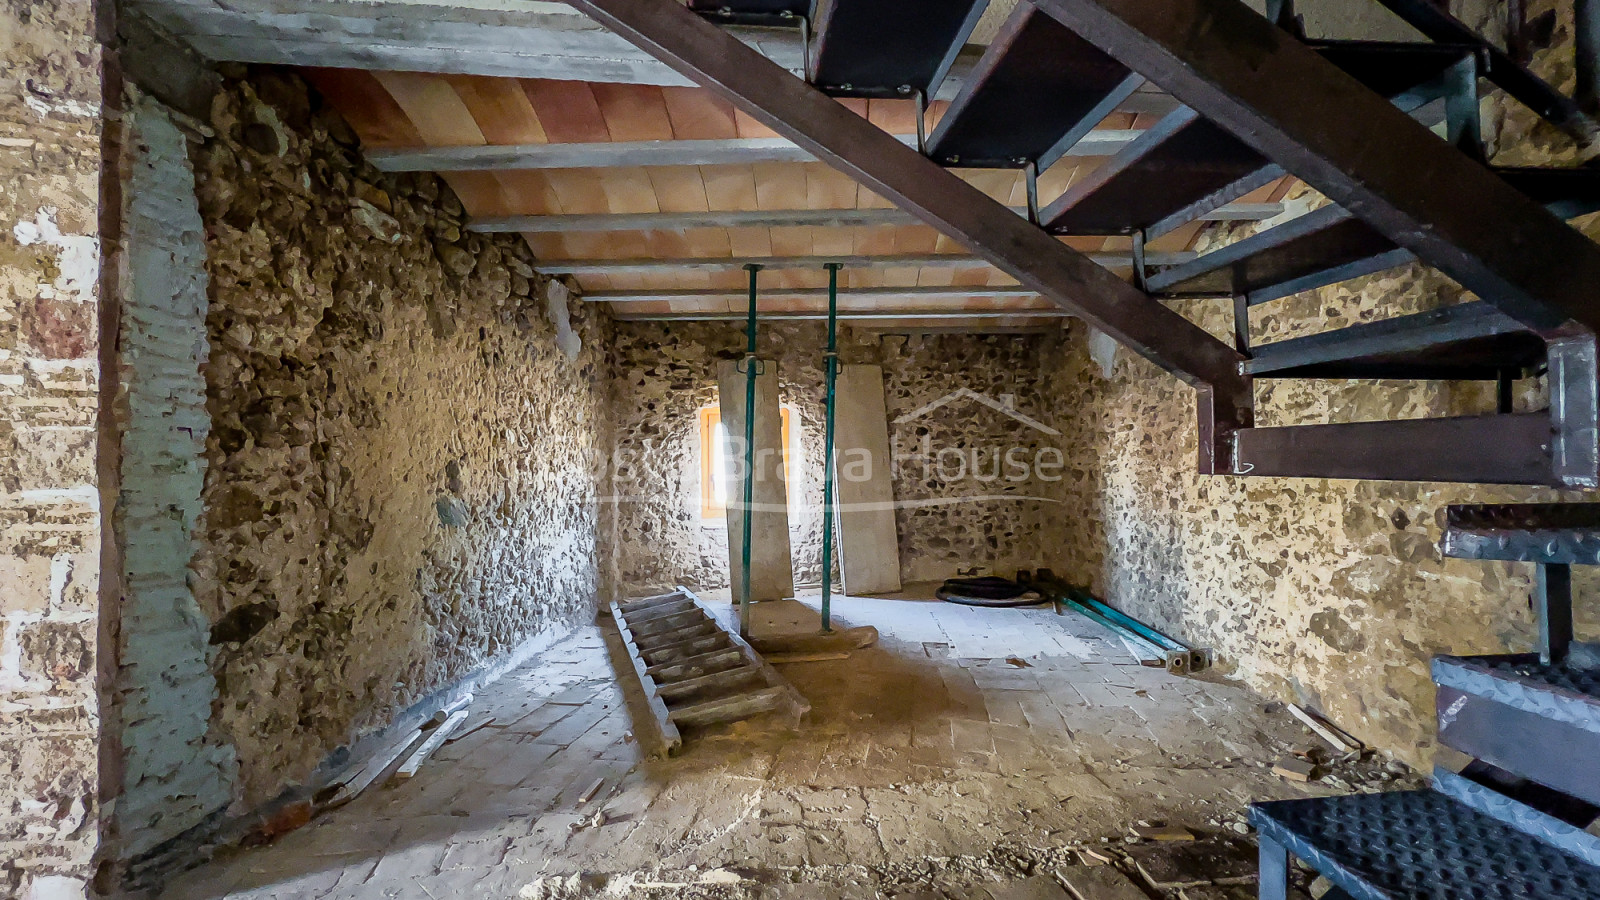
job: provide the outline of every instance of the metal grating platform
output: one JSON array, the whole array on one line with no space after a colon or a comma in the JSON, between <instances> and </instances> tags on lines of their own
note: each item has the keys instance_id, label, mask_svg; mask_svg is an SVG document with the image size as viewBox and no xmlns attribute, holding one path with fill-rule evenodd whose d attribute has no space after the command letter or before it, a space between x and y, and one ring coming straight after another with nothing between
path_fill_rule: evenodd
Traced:
<instances>
[{"instance_id":1,"label":"metal grating platform","mask_svg":"<svg viewBox=\"0 0 1600 900\"><path fill-rule=\"evenodd\" d=\"M1411 791L1253 804L1249 817L1263 838L1280 843L1357 900L1591 900L1600 896L1600 869L1433 791Z\"/></svg>"}]
</instances>

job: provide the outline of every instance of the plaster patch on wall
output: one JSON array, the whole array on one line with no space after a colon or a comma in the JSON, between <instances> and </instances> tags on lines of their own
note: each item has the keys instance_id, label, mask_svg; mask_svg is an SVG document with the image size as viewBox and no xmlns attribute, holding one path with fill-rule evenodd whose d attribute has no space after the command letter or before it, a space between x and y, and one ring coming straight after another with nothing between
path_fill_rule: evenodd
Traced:
<instances>
[{"instance_id":1,"label":"plaster patch on wall","mask_svg":"<svg viewBox=\"0 0 1600 900\"><path fill-rule=\"evenodd\" d=\"M206 466L204 447L210 428L201 366L209 351L204 328L208 306L204 235L185 136L158 105L146 99L134 106L126 223L127 265L121 344L126 404L118 413L124 427L119 531L123 540L125 589L117 693L122 708L125 775L116 811L122 855L135 857L201 823L233 800L236 764L232 748L208 739L210 711L219 694L209 666L208 624L190 586L190 566L198 548L196 533Z\"/></svg>"},{"instance_id":2,"label":"plaster patch on wall","mask_svg":"<svg viewBox=\"0 0 1600 900\"><path fill-rule=\"evenodd\" d=\"M570 361L577 361L581 349L581 339L571 324L568 308L570 290L559 280L551 279L546 288L547 313L556 331L555 339L556 345Z\"/></svg>"},{"instance_id":3,"label":"plaster patch on wall","mask_svg":"<svg viewBox=\"0 0 1600 900\"><path fill-rule=\"evenodd\" d=\"M50 300L58 296L80 303L92 299L99 274L99 242L96 236L79 234L63 234L57 221L59 211L58 207L48 206L38 210L31 221L17 222L13 228L13 235L21 246L28 247L38 245L56 249L54 264L56 273L51 282L39 286L40 296Z\"/></svg>"}]
</instances>

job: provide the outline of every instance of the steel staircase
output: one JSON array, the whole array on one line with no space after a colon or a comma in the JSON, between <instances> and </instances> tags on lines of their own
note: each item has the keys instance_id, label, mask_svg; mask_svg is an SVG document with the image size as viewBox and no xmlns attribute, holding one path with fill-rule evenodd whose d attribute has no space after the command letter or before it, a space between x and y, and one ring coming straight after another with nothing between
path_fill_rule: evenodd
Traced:
<instances>
[{"instance_id":1,"label":"steel staircase","mask_svg":"<svg viewBox=\"0 0 1600 900\"><path fill-rule=\"evenodd\" d=\"M1600 170L1507 168L1485 165L1478 120L1479 84L1488 80L1578 140L1593 143L1600 131L1573 103L1426 0L1377 0L1417 26L1431 43L1305 41L1288 0L1272 0L1265 18L1235 0L1033 0L1019 4L965 78L951 105L918 148L905 147L831 99L837 97L933 97L986 5L978 0L928 0L912 14L888 0L703 0L575 0L573 4L997 266L1197 388L1202 473L1600 486L1594 329L1600 326L1600 248L1562 220L1600 209ZM1496 404L1478 415L1451 418L1254 428L1254 378L1413 379L1496 382ZM1479 298L1463 305L1261 346L1250 345L1249 312L1263 303L1414 261L1437 267ZM1172 101L1156 125L1058 198L1031 198L1026 217L1017 215L941 168L1023 168L1029 183L1136 93ZM1326 206L1178 265L1145 266L1143 245L1287 174L1298 177L1331 201ZM765 60L716 27L728 23L794 26L809 34L805 80ZM1137 269L1131 286L1059 242L1060 235L1130 235ZM1231 299L1236 329L1231 345L1212 337L1159 301L1181 296ZM1549 402L1543 410L1512 410L1513 383L1527 377L1547 378Z\"/></svg>"},{"instance_id":2,"label":"steel staircase","mask_svg":"<svg viewBox=\"0 0 1600 900\"><path fill-rule=\"evenodd\" d=\"M1535 562L1539 566L1535 602L1540 635L1535 654L1435 658L1439 742L1474 758L1460 773L1436 770L1432 790L1261 803L1252 806L1250 817L1260 836L1262 900L1286 898L1289 853L1299 858L1337 885L1331 896L1367 900L1445 898L1573 900L1600 896L1600 840L1592 824L1600 814L1600 771L1593 764L1600 747L1600 657L1590 650L1581 662L1573 651L1570 565L1600 565L1600 504L1554 504L1511 506L1451 506L1441 551L1457 558Z\"/></svg>"}]
</instances>

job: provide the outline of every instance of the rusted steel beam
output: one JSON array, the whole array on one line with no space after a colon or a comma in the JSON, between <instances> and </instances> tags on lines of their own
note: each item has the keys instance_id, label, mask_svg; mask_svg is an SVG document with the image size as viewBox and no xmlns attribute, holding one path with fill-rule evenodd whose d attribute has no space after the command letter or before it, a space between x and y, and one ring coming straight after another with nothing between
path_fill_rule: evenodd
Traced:
<instances>
[{"instance_id":1,"label":"rusted steel beam","mask_svg":"<svg viewBox=\"0 0 1600 900\"><path fill-rule=\"evenodd\" d=\"M1237 0L1036 0L1039 7L1371 225L1376 230L1528 326L1547 333L1572 318L1592 329L1600 328L1600 247L1435 135L1368 88Z\"/></svg>"},{"instance_id":2,"label":"rusted steel beam","mask_svg":"<svg viewBox=\"0 0 1600 900\"><path fill-rule=\"evenodd\" d=\"M877 127L672 0L575 0L570 4L701 85L722 96L765 125L958 242L1075 315L1197 388L1222 433L1250 422L1252 398L1248 380L1237 372L1239 354L1231 347L1150 298ZM1215 458L1219 444L1201 450L1202 463Z\"/></svg>"},{"instance_id":3,"label":"rusted steel beam","mask_svg":"<svg viewBox=\"0 0 1600 900\"><path fill-rule=\"evenodd\" d=\"M1235 433L1239 474L1343 479L1549 485L1557 482L1550 450L1552 422L1544 412L1509 415L1380 421L1243 429Z\"/></svg>"}]
</instances>

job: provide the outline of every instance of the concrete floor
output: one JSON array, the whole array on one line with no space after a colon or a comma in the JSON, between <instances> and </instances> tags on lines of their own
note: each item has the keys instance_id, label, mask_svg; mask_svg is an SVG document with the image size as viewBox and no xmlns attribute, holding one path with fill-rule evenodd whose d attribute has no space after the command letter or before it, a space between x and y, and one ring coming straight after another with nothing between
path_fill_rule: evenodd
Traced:
<instances>
[{"instance_id":1,"label":"concrete floor","mask_svg":"<svg viewBox=\"0 0 1600 900\"><path fill-rule=\"evenodd\" d=\"M379 787L267 847L238 852L185 875L162 895L177 900L220 898L673 897L870 897L1071 898L1064 885L1076 885L1081 900L1227 900L1253 896L1254 850L1242 818L1248 801L1333 792L1323 784L1297 785L1271 773L1273 761L1316 743L1283 709L1221 680L1177 677L1138 665L1122 644L1085 618L1039 609L975 609L927 600L846 598L834 605L839 625L877 625L882 642L846 660L787 664L780 669L813 704L803 729L758 720L687 737L684 753L668 761L643 760L614 666L627 664L609 627L584 627L477 696L468 723L492 714L495 724L439 751L411 781ZM756 607L757 634L816 629L815 597ZM1141 840L1136 827L1181 824L1202 838L1193 844ZM1114 864L1086 867L1078 848L1091 848ZM587 804L579 797L598 778L604 785ZM1364 777L1388 781L1380 763Z\"/></svg>"}]
</instances>

